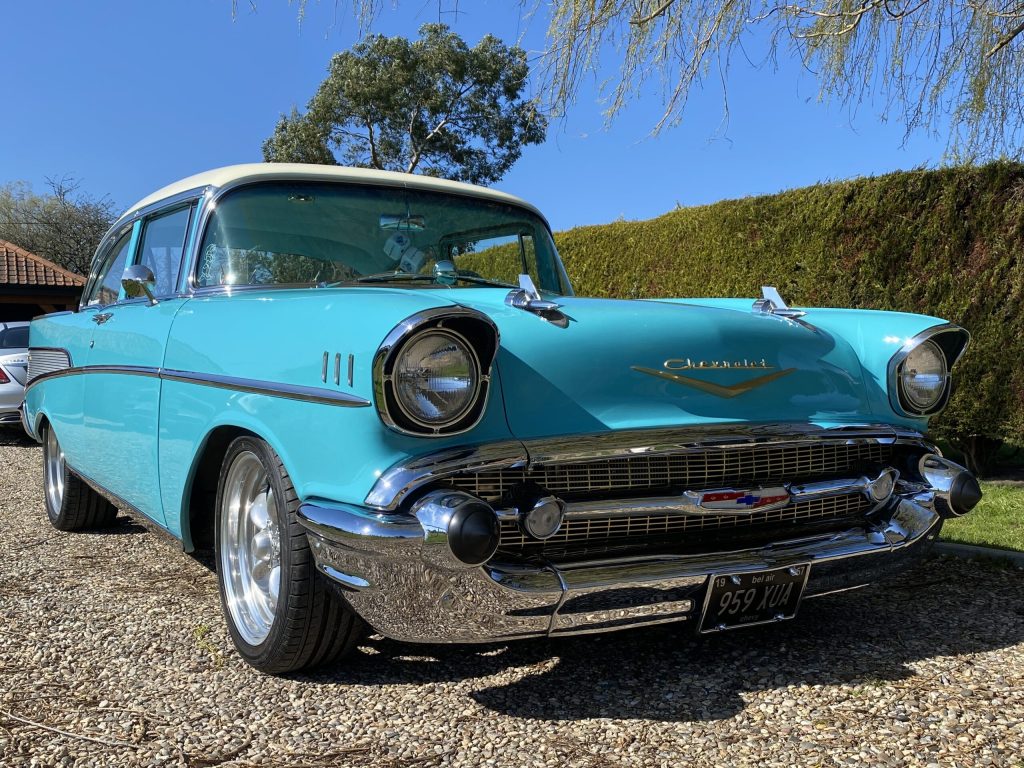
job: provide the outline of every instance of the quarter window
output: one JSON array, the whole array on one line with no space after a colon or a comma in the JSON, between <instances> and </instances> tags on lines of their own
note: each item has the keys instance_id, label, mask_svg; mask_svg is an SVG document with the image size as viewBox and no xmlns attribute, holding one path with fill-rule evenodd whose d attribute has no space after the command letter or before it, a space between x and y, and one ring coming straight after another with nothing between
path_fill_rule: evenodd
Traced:
<instances>
[{"instance_id":1,"label":"quarter window","mask_svg":"<svg viewBox=\"0 0 1024 768\"><path fill-rule=\"evenodd\" d=\"M140 254L137 262L151 269L156 279L156 296L172 295L176 290L184 249L185 240L192 209L186 206L171 212L153 217L145 223Z\"/></svg>"},{"instance_id":2,"label":"quarter window","mask_svg":"<svg viewBox=\"0 0 1024 768\"><path fill-rule=\"evenodd\" d=\"M96 281L86 302L87 306L105 305L117 302L122 293L121 280L129 255L132 231L130 228L115 242L100 265Z\"/></svg>"}]
</instances>

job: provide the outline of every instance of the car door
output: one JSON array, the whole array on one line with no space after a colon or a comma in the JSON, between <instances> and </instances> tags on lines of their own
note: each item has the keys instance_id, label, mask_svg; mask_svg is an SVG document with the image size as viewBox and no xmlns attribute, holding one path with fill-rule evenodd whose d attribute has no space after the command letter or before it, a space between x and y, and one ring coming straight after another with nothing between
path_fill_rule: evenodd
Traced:
<instances>
[{"instance_id":1,"label":"car door","mask_svg":"<svg viewBox=\"0 0 1024 768\"><path fill-rule=\"evenodd\" d=\"M132 222L105 236L98 249L91 274L83 295L80 311L49 314L33 322L29 342L29 379L55 369L70 367L76 370L87 370L96 323L105 306L117 300L121 275L133 251L138 228ZM47 384L44 396L37 392L34 396L45 398L45 409L51 428L55 430L68 463L76 471L90 476L95 452L85 433L85 385L87 376L73 375L56 379Z\"/></svg>"},{"instance_id":2,"label":"car door","mask_svg":"<svg viewBox=\"0 0 1024 768\"><path fill-rule=\"evenodd\" d=\"M89 357L90 376L85 377L85 430L93 450L91 479L159 524L165 524L160 496L158 454L158 433L161 381L159 374L163 362L166 343L174 316L188 299L178 293L178 282L189 226L195 207L191 200L155 212L141 220L137 247L131 264L149 267L155 276L154 304L147 298L128 298L120 288L116 301L102 308L98 315Z\"/></svg>"}]
</instances>

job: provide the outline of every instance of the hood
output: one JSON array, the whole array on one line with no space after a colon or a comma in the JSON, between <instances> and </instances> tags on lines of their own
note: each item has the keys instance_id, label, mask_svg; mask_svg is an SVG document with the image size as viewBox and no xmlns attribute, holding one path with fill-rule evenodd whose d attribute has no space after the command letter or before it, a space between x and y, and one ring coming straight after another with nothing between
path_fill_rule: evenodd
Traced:
<instances>
[{"instance_id":1,"label":"hood","mask_svg":"<svg viewBox=\"0 0 1024 768\"><path fill-rule=\"evenodd\" d=\"M892 416L872 418L871 403L879 400L877 393L868 392L875 379L865 376L857 355L846 341L807 324L764 314L683 303L562 297L557 300L570 323L563 329L531 313L504 305L504 292L467 289L458 292L458 303L486 313L498 326L502 339L496 365L511 431L520 439L611 430L729 422L799 422L840 424L891 420Z\"/></svg>"}]
</instances>

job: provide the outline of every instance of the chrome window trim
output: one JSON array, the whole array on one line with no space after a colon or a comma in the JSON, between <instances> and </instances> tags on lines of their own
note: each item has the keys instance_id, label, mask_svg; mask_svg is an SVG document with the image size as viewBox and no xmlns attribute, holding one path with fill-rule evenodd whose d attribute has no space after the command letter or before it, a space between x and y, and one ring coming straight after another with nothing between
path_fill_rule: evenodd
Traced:
<instances>
[{"instance_id":1,"label":"chrome window trim","mask_svg":"<svg viewBox=\"0 0 1024 768\"><path fill-rule=\"evenodd\" d=\"M243 179L219 186L205 185L192 188L155 202L145 207L127 212L116 221L104 236L96 253L105 247L112 234L167 207L191 200L198 203L188 230L176 296L189 297L196 295L229 295L234 290L243 290L246 286L198 286L196 279L200 247L211 217L220 201L225 195L242 188L270 183L295 182L333 183L352 186L387 187L399 189L419 189L406 183L383 180L368 181L340 180L329 176L291 177L286 175L279 178ZM540 211L531 206L508 202L504 204L527 211L542 223L553 243L554 237L550 223ZM565 296L575 295L560 254L557 260ZM438 193L471 199L485 199L470 193L446 190ZM250 287L265 290L288 289L296 286L261 285ZM96 263L96 255L93 256L93 271ZM86 289L91 284L92 271Z\"/></svg>"},{"instance_id":2,"label":"chrome window trim","mask_svg":"<svg viewBox=\"0 0 1024 768\"><path fill-rule=\"evenodd\" d=\"M83 289L79 307L79 311L129 303L125 300L103 305L98 304L88 305L85 302L98 276L99 261L105 249L122 236L129 227L137 227L130 245L129 258L125 266L135 265L142 236L142 221L165 211L169 213L174 208L189 206L195 206L190 216L184 239L181 266L174 292L157 296L158 300L180 296L182 279L191 263L191 251L194 246L195 223L199 220L198 213L203 206L208 187L199 187L185 191L123 215L114 223L103 237L92 259L90 273Z\"/></svg>"},{"instance_id":3,"label":"chrome window trim","mask_svg":"<svg viewBox=\"0 0 1024 768\"><path fill-rule=\"evenodd\" d=\"M697 428L661 428L521 441L513 440L465 447L424 454L394 465L382 473L364 500L367 507L392 512L415 490L430 483L464 472L472 473L487 470L520 468L531 469L539 465L577 463L637 456L698 452L711 448L722 449L791 443L825 442L849 445L860 443L916 445L931 451L936 449L921 433L887 424L866 424L827 428L809 424L765 423L748 425L734 424L707 425Z\"/></svg>"},{"instance_id":4,"label":"chrome window trim","mask_svg":"<svg viewBox=\"0 0 1024 768\"><path fill-rule=\"evenodd\" d=\"M347 407L367 407L372 404L365 399L347 393L313 387L212 374L142 366L110 365L95 365L68 368L41 375L27 384L26 390L44 381L71 375L109 374L158 378L162 380L188 383L240 392L264 395L315 403Z\"/></svg>"},{"instance_id":5,"label":"chrome window trim","mask_svg":"<svg viewBox=\"0 0 1024 768\"><path fill-rule=\"evenodd\" d=\"M170 291L162 294L154 294L154 299L163 300L178 297L183 275L191 262L190 255L194 226L201 201L201 196L190 195L186 193L184 196L178 195L174 196L173 201L146 207L148 212L139 216L140 226L129 266L140 266L140 249L146 235L146 231L150 223L155 219L170 215L186 208L189 208L189 216L182 238L182 252L177 275ZM127 303L138 299L123 299L116 304Z\"/></svg>"},{"instance_id":6,"label":"chrome window trim","mask_svg":"<svg viewBox=\"0 0 1024 768\"><path fill-rule=\"evenodd\" d=\"M138 246L138 233L135 220L122 226L114 225L107 233L101 241L91 263L90 271L80 297L79 312L88 309L94 310L115 304L87 303L99 278L99 271L108 256L112 255L109 249L118 243L125 234L131 232L128 248L129 248L126 266L133 260Z\"/></svg>"},{"instance_id":7,"label":"chrome window trim","mask_svg":"<svg viewBox=\"0 0 1024 768\"><path fill-rule=\"evenodd\" d=\"M386 180L341 180L328 176L284 176L278 178L246 179L234 181L219 187L209 186L201 188L203 197L197 217L197 224L189 255L190 260L187 277L181 290L191 296L207 289L236 289L242 286L199 286L196 277L199 259L199 249L204 238L211 218L220 200L231 192L251 186L293 182L327 183L350 186L381 187L419 191L421 188L402 182ZM528 212L543 224L554 246L554 235L547 218L533 206L493 200L491 202L508 205ZM555 247L555 253L565 294L571 297L574 293L560 255ZM475 200L491 200L468 192L432 190L437 194L443 194ZM261 285L257 287L265 290L285 288L290 286ZM157 203L142 210L148 210L163 203ZM176 195L172 200L182 196Z\"/></svg>"},{"instance_id":8,"label":"chrome window trim","mask_svg":"<svg viewBox=\"0 0 1024 768\"><path fill-rule=\"evenodd\" d=\"M389 332L375 353L372 364L373 394L375 405L381 420L388 428L401 434L418 437L445 437L467 433L477 426L485 414L490 401L493 364L500 346L500 333L494 321L483 313L458 305L432 308L413 314L402 321ZM494 351L488 360L483 359L472 343L465 340L477 358L480 377L476 402L465 413L469 413L479 405L479 412L476 418L462 428L453 430L443 427L431 427L431 431L414 431L405 429L396 422L388 407L384 384L391 378L383 373L395 356L414 336L427 331L432 327L440 328L449 333L455 333L451 328L443 327L445 321L453 318L477 320L484 323L494 334Z\"/></svg>"},{"instance_id":9,"label":"chrome window trim","mask_svg":"<svg viewBox=\"0 0 1024 768\"><path fill-rule=\"evenodd\" d=\"M970 344L971 336L969 332L960 326L950 323L943 323L929 328L908 339L900 349L890 358L887 368L887 386L890 405L897 414L914 418L930 416L940 412L947 406L952 390L952 369L961 358ZM922 343L948 333L955 333L964 336L964 342L958 353L951 360L940 343L938 347L946 358L947 378L944 392L934 407L923 411L918 411L904 405L900 396L899 369L910 353Z\"/></svg>"}]
</instances>

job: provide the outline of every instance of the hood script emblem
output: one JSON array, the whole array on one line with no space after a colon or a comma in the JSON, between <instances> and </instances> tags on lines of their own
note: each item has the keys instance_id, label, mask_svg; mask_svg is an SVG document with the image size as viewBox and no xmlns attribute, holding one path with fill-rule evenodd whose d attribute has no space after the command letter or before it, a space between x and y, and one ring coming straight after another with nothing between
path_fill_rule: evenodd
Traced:
<instances>
[{"instance_id":1,"label":"hood script emblem","mask_svg":"<svg viewBox=\"0 0 1024 768\"><path fill-rule=\"evenodd\" d=\"M757 360L744 359L733 361L726 360L698 361L686 359L671 359L664 361L662 370L633 365L632 370L696 389L715 396L728 399L741 395L795 372L795 368L779 370L741 382L730 385L722 385L674 372L679 370L694 371L770 370L774 368L765 359Z\"/></svg>"}]
</instances>

